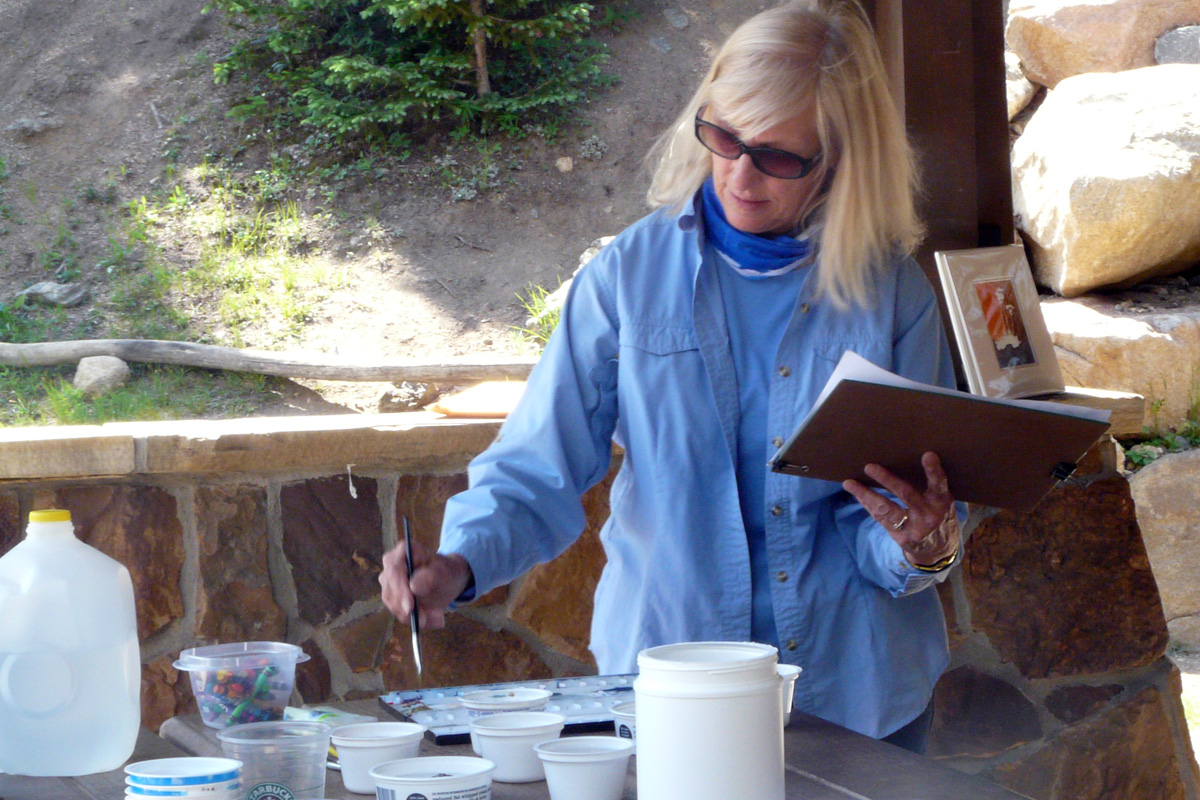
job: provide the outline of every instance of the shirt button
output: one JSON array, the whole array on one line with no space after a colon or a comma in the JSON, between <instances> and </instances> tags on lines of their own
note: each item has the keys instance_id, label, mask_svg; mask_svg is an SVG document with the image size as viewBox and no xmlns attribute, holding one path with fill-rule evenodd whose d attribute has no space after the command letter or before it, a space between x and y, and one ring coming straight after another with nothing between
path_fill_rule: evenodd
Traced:
<instances>
[{"instance_id":1,"label":"shirt button","mask_svg":"<svg viewBox=\"0 0 1200 800\"><path fill-rule=\"evenodd\" d=\"M785 646L787 650L792 651L796 650L798 646L798 643L795 639L791 639L787 641Z\"/></svg>"},{"instance_id":2,"label":"shirt button","mask_svg":"<svg viewBox=\"0 0 1200 800\"><path fill-rule=\"evenodd\" d=\"M801 313L808 313L810 309L810 305L805 302L799 306Z\"/></svg>"},{"instance_id":3,"label":"shirt button","mask_svg":"<svg viewBox=\"0 0 1200 800\"><path fill-rule=\"evenodd\" d=\"M784 571L779 571L776 576L778 581L781 583L785 583L788 578L788 574Z\"/></svg>"},{"instance_id":4,"label":"shirt button","mask_svg":"<svg viewBox=\"0 0 1200 800\"><path fill-rule=\"evenodd\" d=\"M779 367L778 372L780 376L785 378L790 376L791 372L790 368L785 365Z\"/></svg>"},{"instance_id":5,"label":"shirt button","mask_svg":"<svg viewBox=\"0 0 1200 800\"><path fill-rule=\"evenodd\" d=\"M778 517L783 514L783 508L779 505L775 505L771 507L770 512L773 516Z\"/></svg>"},{"instance_id":6,"label":"shirt button","mask_svg":"<svg viewBox=\"0 0 1200 800\"><path fill-rule=\"evenodd\" d=\"M777 436L772 439L771 443L773 447L777 448L782 447L783 443L783 439Z\"/></svg>"}]
</instances>

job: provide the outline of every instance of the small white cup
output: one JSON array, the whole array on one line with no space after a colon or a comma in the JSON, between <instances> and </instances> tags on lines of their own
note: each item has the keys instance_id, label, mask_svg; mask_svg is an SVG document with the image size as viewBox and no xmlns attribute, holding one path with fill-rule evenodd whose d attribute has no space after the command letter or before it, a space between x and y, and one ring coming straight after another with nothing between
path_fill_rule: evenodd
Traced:
<instances>
[{"instance_id":1,"label":"small white cup","mask_svg":"<svg viewBox=\"0 0 1200 800\"><path fill-rule=\"evenodd\" d=\"M470 721L472 746L476 753L497 765L492 780L509 783L521 783L545 780L545 773L534 747L539 744L559 738L566 721L562 715L545 712L509 712L477 718Z\"/></svg>"},{"instance_id":2,"label":"small white cup","mask_svg":"<svg viewBox=\"0 0 1200 800\"><path fill-rule=\"evenodd\" d=\"M373 722L343 726L337 729L331 734L331 742L337 750L343 783L346 789L354 793L376 794L375 780L368 774L371 769L383 763L416 756L426 728L419 724L404 722Z\"/></svg>"},{"instance_id":3,"label":"small white cup","mask_svg":"<svg viewBox=\"0 0 1200 800\"><path fill-rule=\"evenodd\" d=\"M802 671L801 667L788 664L777 664L777 672L783 682L782 695L783 725L787 727L793 707L795 684Z\"/></svg>"},{"instance_id":4,"label":"small white cup","mask_svg":"<svg viewBox=\"0 0 1200 800\"><path fill-rule=\"evenodd\" d=\"M553 693L548 690L529 687L515 687L510 689L497 689L483 690L462 694L459 698L460 704L466 709L468 717L472 719L499 713L510 713L532 711L543 711Z\"/></svg>"},{"instance_id":5,"label":"small white cup","mask_svg":"<svg viewBox=\"0 0 1200 800\"><path fill-rule=\"evenodd\" d=\"M611 736L575 736L542 743L535 747L544 767L551 800L620 800L623 795L627 774L629 758L633 751L633 743L629 740Z\"/></svg>"},{"instance_id":6,"label":"small white cup","mask_svg":"<svg viewBox=\"0 0 1200 800\"><path fill-rule=\"evenodd\" d=\"M611 710L614 721L614 728L617 736L634 742L635 751L636 753L636 702L625 702L613 706Z\"/></svg>"}]
</instances>

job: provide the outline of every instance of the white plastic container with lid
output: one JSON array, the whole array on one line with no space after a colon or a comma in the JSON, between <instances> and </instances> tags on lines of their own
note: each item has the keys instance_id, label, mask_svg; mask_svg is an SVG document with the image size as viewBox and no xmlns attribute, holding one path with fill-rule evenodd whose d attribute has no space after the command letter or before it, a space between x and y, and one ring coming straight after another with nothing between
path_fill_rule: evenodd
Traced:
<instances>
[{"instance_id":1,"label":"white plastic container with lid","mask_svg":"<svg viewBox=\"0 0 1200 800\"><path fill-rule=\"evenodd\" d=\"M704 642L667 645L644 650L638 655L639 676L635 681L637 744L637 795L640 800L729 800L782 800L784 796L784 756L782 710L782 682L776 670L777 650L769 645L735 642Z\"/></svg>"},{"instance_id":2,"label":"white plastic container with lid","mask_svg":"<svg viewBox=\"0 0 1200 800\"><path fill-rule=\"evenodd\" d=\"M68 510L32 511L25 538L0 559L0 771L33 776L75 776L117 769L132 755L140 723L140 661L133 587L126 567L76 538Z\"/></svg>"}]
</instances>

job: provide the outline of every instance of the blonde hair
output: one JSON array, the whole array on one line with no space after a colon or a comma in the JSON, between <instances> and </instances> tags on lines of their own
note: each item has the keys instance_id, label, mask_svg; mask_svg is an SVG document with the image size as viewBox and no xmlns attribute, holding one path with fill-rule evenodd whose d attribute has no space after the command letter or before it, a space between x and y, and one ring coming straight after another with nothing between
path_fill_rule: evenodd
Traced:
<instances>
[{"instance_id":1,"label":"blonde hair","mask_svg":"<svg viewBox=\"0 0 1200 800\"><path fill-rule=\"evenodd\" d=\"M823 153L818 181L822 188L797 216L794 228L820 226L818 290L840 308L868 303L871 275L894 251L912 252L924 233L915 209L916 170L899 112L892 96L870 23L857 3L841 1L819 4L796 0L752 16L727 39L703 81L675 123L662 134L648 157L654 171L647 198L652 206L682 211L711 172L711 154L694 138L693 121L700 109L711 104L746 140L795 117L811 104Z\"/></svg>"}]
</instances>

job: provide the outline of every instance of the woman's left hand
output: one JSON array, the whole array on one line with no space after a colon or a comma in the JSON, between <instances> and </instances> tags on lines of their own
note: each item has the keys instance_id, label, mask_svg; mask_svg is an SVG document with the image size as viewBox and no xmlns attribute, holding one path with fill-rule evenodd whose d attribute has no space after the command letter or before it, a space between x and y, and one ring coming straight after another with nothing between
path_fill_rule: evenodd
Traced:
<instances>
[{"instance_id":1,"label":"woman's left hand","mask_svg":"<svg viewBox=\"0 0 1200 800\"><path fill-rule=\"evenodd\" d=\"M854 479L843 482L843 488L852 494L901 547L910 563L916 566L932 565L957 551L960 539L958 520L948 482L937 455L927 451L920 459L926 475L926 487L923 493L880 465L870 464L864 468L865 474L896 496L903 506Z\"/></svg>"}]
</instances>

